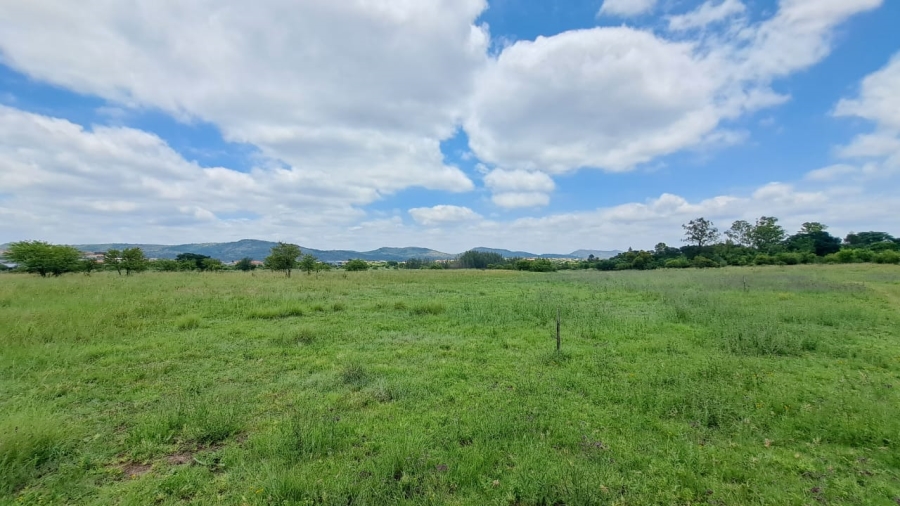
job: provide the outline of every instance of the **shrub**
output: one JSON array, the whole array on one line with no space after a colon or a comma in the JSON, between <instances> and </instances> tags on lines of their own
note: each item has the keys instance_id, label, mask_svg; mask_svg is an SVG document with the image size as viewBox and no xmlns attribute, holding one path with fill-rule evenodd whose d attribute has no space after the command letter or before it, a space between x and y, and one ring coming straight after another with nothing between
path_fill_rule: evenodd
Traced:
<instances>
[{"instance_id":1,"label":"shrub","mask_svg":"<svg viewBox=\"0 0 900 506\"><path fill-rule=\"evenodd\" d=\"M776 261L785 265L796 265L801 263L801 256L796 253L791 253L784 252L776 254Z\"/></svg>"},{"instance_id":2,"label":"shrub","mask_svg":"<svg viewBox=\"0 0 900 506\"><path fill-rule=\"evenodd\" d=\"M770 255L764 254L758 254L754 259L753 263L756 265L773 265L776 263L776 259Z\"/></svg>"},{"instance_id":3,"label":"shrub","mask_svg":"<svg viewBox=\"0 0 900 506\"><path fill-rule=\"evenodd\" d=\"M851 249L843 249L835 254L838 262L841 263L853 263L857 261L856 252Z\"/></svg>"},{"instance_id":4,"label":"shrub","mask_svg":"<svg viewBox=\"0 0 900 506\"><path fill-rule=\"evenodd\" d=\"M900 264L900 253L895 251L887 250L879 253L874 257L874 262L881 264Z\"/></svg>"},{"instance_id":5,"label":"shrub","mask_svg":"<svg viewBox=\"0 0 900 506\"><path fill-rule=\"evenodd\" d=\"M359 259L355 259L347 262L344 266L345 270L350 272L361 271L365 271L369 269L369 264L364 260Z\"/></svg>"},{"instance_id":6,"label":"shrub","mask_svg":"<svg viewBox=\"0 0 900 506\"><path fill-rule=\"evenodd\" d=\"M701 255L697 255L692 261L692 265L697 268L714 268L720 266L716 262L712 260Z\"/></svg>"},{"instance_id":7,"label":"shrub","mask_svg":"<svg viewBox=\"0 0 900 506\"><path fill-rule=\"evenodd\" d=\"M691 267L691 263L684 257L672 259L666 261L665 266L667 268L687 268Z\"/></svg>"},{"instance_id":8,"label":"shrub","mask_svg":"<svg viewBox=\"0 0 900 506\"><path fill-rule=\"evenodd\" d=\"M853 251L857 261L862 262L872 262L876 255L873 251L866 249L858 249Z\"/></svg>"}]
</instances>

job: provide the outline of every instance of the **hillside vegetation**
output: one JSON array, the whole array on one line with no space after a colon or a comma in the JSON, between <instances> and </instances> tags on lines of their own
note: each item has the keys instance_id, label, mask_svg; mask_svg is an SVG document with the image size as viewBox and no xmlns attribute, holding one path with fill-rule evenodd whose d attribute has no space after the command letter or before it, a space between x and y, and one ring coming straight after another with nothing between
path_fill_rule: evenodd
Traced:
<instances>
[{"instance_id":1,"label":"hillside vegetation","mask_svg":"<svg viewBox=\"0 0 900 506\"><path fill-rule=\"evenodd\" d=\"M900 495L900 267L858 264L624 272L408 271L332 272L288 278L272 273L150 273L128 277L106 272L48 278L11 273L0 278L0 504L489 504L508 505L569 504L897 504ZM562 353L555 353L556 309L561 312Z\"/></svg>"}]
</instances>

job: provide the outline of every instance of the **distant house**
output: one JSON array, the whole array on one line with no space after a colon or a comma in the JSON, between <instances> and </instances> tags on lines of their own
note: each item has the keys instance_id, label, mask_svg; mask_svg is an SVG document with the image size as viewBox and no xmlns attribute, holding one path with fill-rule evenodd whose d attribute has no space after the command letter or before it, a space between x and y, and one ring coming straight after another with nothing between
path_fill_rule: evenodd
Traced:
<instances>
[{"instance_id":1,"label":"distant house","mask_svg":"<svg viewBox=\"0 0 900 506\"><path fill-rule=\"evenodd\" d=\"M251 261L251 265L257 266L259 266L257 267L265 265L263 261L253 260Z\"/></svg>"}]
</instances>

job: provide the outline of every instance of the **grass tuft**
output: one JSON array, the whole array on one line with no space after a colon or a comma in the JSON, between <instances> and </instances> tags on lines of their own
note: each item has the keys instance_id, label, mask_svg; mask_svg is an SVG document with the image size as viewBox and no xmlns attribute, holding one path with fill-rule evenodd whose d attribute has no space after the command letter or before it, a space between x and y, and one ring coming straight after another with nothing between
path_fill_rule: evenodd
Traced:
<instances>
[{"instance_id":1,"label":"grass tuft","mask_svg":"<svg viewBox=\"0 0 900 506\"><path fill-rule=\"evenodd\" d=\"M304 311L301 307L295 306L282 306L278 307L272 307L260 308L252 310L248 313L248 317L252 319L276 319L294 317L300 317L304 315Z\"/></svg>"},{"instance_id":2,"label":"grass tuft","mask_svg":"<svg viewBox=\"0 0 900 506\"><path fill-rule=\"evenodd\" d=\"M202 323L202 316L195 314L189 314L178 317L175 321L175 327L179 330L188 330L195 329L200 327Z\"/></svg>"},{"instance_id":3,"label":"grass tuft","mask_svg":"<svg viewBox=\"0 0 900 506\"><path fill-rule=\"evenodd\" d=\"M16 414L0 422L0 494L13 492L23 486L43 468L48 466L64 453L66 445L66 431L63 425L46 414L34 412Z\"/></svg>"},{"instance_id":4,"label":"grass tuft","mask_svg":"<svg viewBox=\"0 0 900 506\"><path fill-rule=\"evenodd\" d=\"M411 308L410 312L415 315L438 315L444 313L446 310L446 306L442 303L433 301L431 302L427 302L416 304Z\"/></svg>"}]
</instances>

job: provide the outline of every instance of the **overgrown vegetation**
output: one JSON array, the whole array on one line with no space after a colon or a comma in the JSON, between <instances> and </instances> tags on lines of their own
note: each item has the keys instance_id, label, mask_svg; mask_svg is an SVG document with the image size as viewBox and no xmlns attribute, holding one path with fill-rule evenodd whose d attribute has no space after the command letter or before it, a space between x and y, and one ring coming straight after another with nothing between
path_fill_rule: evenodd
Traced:
<instances>
[{"instance_id":1,"label":"overgrown vegetation","mask_svg":"<svg viewBox=\"0 0 900 506\"><path fill-rule=\"evenodd\" d=\"M34 276L3 275L0 295L0 504L491 504L895 504L900 494L900 267L860 264L641 272L559 272L541 276L507 271L373 271L356 275L336 272L290 278L275 273L205 275L149 273L126 280L109 271L46 281ZM562 353L554 352L556 308L562 311Z\"/></svg>"}]
</instances>

